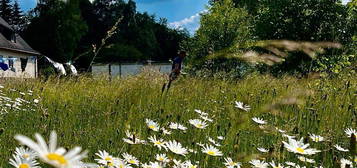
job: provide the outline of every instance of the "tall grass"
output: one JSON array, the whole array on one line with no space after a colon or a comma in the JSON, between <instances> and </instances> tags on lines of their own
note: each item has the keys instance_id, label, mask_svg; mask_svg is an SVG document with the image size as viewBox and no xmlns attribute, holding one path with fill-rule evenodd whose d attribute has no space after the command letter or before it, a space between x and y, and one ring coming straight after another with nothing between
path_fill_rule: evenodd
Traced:
<instances>
[{"instance_id":1,"label":"tall grass","mask_svg":"<svg viewBox=\"0 0 357 168\"><path fill-rule=\"evenodd\" d=\"M35 132L41 133L47 138L51 130L57 131L59 138L59 143L66 148L71 148L78 145L90 151L88 161L93 163L94 153L101 149L117 155L127 152L136 156L143 162L154 160L155 153L160 153L157 148L146 145L130 145L123 142L126 130L130 130L145 139L151 135L156 135L168 140L177 140L187 147L197 150L198 154L191 154L185 157L170 154L170 158L187 159L194 161L200 161L200 167L223 167L223 158L208 157L200 152L201 148L196 145L197 142L207 143L207 137L225 136L220 149L226 155L246 164L250 159L256 158L279 161L291 161L302 163L292 154L283 149L282 143L284 139L279 132L274 131L275 127L286 130L287 134L302 137L314 147L324 151L311 157L317 161L317 165L321 164L326 167L333 167L337 165L340 158L354 155L350 153L339 152L332 146L337 143L348 148L350 140L344 133L345 128L356 128L357 79L355 74L328 79L298 79L291 77L276 78L260 75L252 76L240 81L224 81L216 79L202 79L187 77L183 77L174 83L168 92L161 94L162 84L167 81L164 76L153 73L128 78L108 80L101 78L96 79L85 77L74 78L20 81L15 79L0 82L4 85L3 93L7 96L13 98L21 97L26 100L39 99L40 103L27 107L35 110L20 111L12 110L0 116L0 167L10 167L8 161L15 147L19 145L13 138L15 134L22 134L32 137ZM167 127L169 122L179 122L184 124L189 128L185 134L175 131L170 135L163 136L159 133L150 131L145 124L146 117L154 120ZM208 113L215 120L204 130L198 130L187 123L189 119L199 118L193 109L199 109ZM320 134L328 140L322 143L313 143L307 138L309 133ZM251 106L253 110L246 112L234 107L234 101L241 101ZM262 129L250 119L253 117L261 117L268 121L269 125ZM22 92L32 90L34 95L21 95L17 92L10 91L10 87ZM268 154L260 154L255 148L264 147L271 150Z\"/></svg>"}]
</instances>

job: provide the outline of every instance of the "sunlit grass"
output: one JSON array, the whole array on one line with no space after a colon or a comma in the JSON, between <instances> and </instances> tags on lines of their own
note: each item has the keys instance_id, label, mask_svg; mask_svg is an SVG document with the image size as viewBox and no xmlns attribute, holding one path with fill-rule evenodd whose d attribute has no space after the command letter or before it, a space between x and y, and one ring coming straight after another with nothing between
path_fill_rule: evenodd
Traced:
<instances>
[{"instance_id":1,"label":"sunlit grass","mask_svg":"<svg viewBox=\"0 0 357 168\"><path fill-rule=\"evenodd\" d=\"M0 126L1 135L0 148L0 167L10 167L8 160L18 144L13 138L17 133L32 137L36 131L48 138L51 130L55 130L58 134L60 144L69 149L78 145L90 151L87 162L94 162L95 153L99 150L105 150L114 155L118 156L125 152L132 154L143 162L154 161L156 153L167 153L168 157L183 160L200 161L199 167L224 167L224 157L213 157L202 153L201 148L195 143L203 143L207 145L209 136L218 142L223 146L218 147L225 157L231 157L235 161L242 162L246 168L250 159L264 159L277 162L291 161L304 165L306 164L299 161L295 154L289 153L282 145L283 138L276 128L285 130L286 134L305 138L305 142L318 149L323 151L308 158L316 159L317 165L328 167L335 167L340 159L355 155L351 152L339 152L333 146L337 144L350 148L350 140L343 131L347 128L356 128L357 76L344 76L331 79L298 79L291 77L284 77L279 79L268 76L256 75L240 81L224 81L216 79L200 79L188 77L183 77L174 83L168 92L161 93L162 86L166 81L164 76L152 73L124 79L113 79L109 81L104 78L96 79L85 77L73 78L23 81L11 80L2 82L4 95L14 99L20 97L26 100L40 99L40 103L28 105L36 111L21 111L11 110L7 113L1 115ZM198 153L191 153L185 157L166 152L150 145L129 145L122 140L127 129L143 139L155 135L166 140L175 140L183 144L183 146L197 151ZM183 124L189 129L185 132L172 129L172 135L164 135L160 132L155 132L149 129L145 123L146 118L153 120L167 129L171 121ZM204 129L198 129L189 124L188 120L200 118L195 109L208 113L213 122L207 122L208 126ZM247 112L235 107L235 101L240 101L251 106L251 110ZM313 142L308 138L310 133L323 136L326 140L320 143ZM259 124L252 121L253 116L264 119L268 124L263 128L259 128ZM21 95L17 92L9 91L10 88L25 92L32 89L33 95ZM258 147L266 148L270 151L264 154L258 151ZM223 141L218 140L217 136L226 137Z\"/></svg>"}]
</instances>

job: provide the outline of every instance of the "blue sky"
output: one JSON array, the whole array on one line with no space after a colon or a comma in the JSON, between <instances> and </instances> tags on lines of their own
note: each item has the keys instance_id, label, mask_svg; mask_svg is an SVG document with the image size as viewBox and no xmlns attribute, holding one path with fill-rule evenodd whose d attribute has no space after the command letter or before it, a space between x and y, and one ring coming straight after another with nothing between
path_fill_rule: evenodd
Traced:
<instances>
[{"instance_id":1,"label":"blue sky","mask_svg":"<svg viewBox=\"0 0 357 168\"><path fill-rule=\"evenodd\" d=\"M176 28L185 28L189 30L192 34L199 26L199 13L203 12L209 0L136 0L137 6L138 11L143 12L147 12L151 14L155 14L158 17L162 17L167 18L170 26ZM18 0L23 10L27 10L33 8L35 5L37 0ZM341 0L345 3L351 0Z\"/></svg>"}]
</instances>

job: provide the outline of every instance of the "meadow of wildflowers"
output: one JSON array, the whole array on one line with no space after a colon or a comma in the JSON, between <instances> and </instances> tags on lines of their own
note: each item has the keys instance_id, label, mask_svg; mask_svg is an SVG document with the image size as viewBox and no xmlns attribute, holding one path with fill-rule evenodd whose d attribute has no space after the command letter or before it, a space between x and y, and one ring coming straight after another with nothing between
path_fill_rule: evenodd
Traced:
<instances>
[{"instance_id":1,"label":"meadow of wildflowers","mask_svg":"<svg viewBox=\"0 0 357 168\"><path fill-rule=\"evenodd\" d=\"M182 78L174 83L168 92L161 93L162 86L165 81L165 77L150 73L129 78L108 80L83 77L62 79L52 78L45 81L37 80L22 81L18 80L1 81L0 90L0 103L2 107L0 118L0 166L21 168L52 167L63 168L72 167L135 168L162 168L167 167L186 168L247 167L260 168L271 167L275 168L294 167L356 167L357 163L356 145L357 111L357 76L353 74L327 79L298 79L291 77L274 78L269 76L257 75L238 81L226 81L215 79Z\"/></svg>"}]
</instances>

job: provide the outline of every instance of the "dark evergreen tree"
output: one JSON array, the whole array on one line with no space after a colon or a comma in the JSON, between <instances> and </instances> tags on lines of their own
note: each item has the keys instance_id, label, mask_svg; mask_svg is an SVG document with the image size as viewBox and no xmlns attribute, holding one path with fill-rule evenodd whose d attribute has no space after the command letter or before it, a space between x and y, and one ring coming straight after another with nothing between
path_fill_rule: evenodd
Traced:
<instances>
[{"instance_id":1,"label":"dark evergreen tree","mask_svg":"<svg viewBox=\"0 0 357 168\"><path fill-rule=\"evenodd\" d=\"M12 6L10 2L10 0L0 0L0 17L1 17L6 21L9 23L11 22L12 10Z\"/></svg>"},{"instance_id":2,"label":"dark evergreen tree","mask_svg":"<svg viewBox=\"0 0 357 168\"><path fill-rule=\"evenodd\" d=\"M24 18L23 12L22 12L20 8L17 0L15 0L12 8L11 22L10 23L17 32L21 31L23 28L25 23Z\"/></svg>"}]
</instances>

